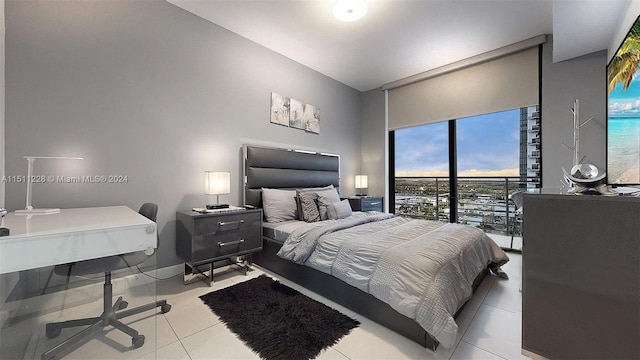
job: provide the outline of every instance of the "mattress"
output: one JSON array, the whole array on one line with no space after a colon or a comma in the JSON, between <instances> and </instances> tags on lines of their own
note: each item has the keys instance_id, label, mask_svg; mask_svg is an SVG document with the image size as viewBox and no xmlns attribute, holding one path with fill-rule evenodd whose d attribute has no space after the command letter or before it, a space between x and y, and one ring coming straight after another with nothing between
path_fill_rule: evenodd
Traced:
<instances>
[{"instance_id":1,"label":"mattress","mask_svg":"<svg viewBox=\"0 0 640 360\"><path fill-rule=\"evenodd\" d=\"M293 231L307 223L303 221L297 220L290 220L288 221L272 223L267 222L263 222L263 236L279 241L284 242Z\"/></svg>"}]
</instances>

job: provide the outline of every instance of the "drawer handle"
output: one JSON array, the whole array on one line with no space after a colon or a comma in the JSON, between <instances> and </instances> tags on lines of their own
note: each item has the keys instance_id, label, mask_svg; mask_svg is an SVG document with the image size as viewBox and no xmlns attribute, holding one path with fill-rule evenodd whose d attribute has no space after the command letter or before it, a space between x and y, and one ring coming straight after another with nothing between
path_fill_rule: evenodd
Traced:
<instances>
[{"instance_id":1,"label":"drawer handle","mask_svg":"<svg viewBox=\"0 0 640 360\"><path fill-rule=\"evenodd\" d=\"M371 202L370 205L377 205L381 204L381 202Z\"/></svg>"},{"instance_id":2,"label":"drawer handle","mask_svg":"<svg viewBox=\"0 0 640 360\"><path fill-rule=\"evenodd\" d=\"M218 223L219 227L227 226L229 225L236 224L238 227L239 228L241 224L245 223L243 222L245 221L241 219L241 220L236 221L224 222L220 222Z\"/></svg>"},{"instance_id":3,"label":"drawer handle","mask_svg":"<svg viewBox=\"0 0 640 360\"><path fill-rule=\"evenodd\" d=\"M227 246L232 245L236 245L244 242L246 240L242 239L240 239L236 241L226 242L219 242L217 243L219 247Z\"/></svg>"}]
</instances>

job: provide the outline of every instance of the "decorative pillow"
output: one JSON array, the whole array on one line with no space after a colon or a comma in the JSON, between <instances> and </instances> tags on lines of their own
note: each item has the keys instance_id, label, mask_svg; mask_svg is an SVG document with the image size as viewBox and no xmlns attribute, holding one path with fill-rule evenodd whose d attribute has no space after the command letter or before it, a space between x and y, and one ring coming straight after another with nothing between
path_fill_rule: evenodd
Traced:
<instances>
[{"instance_id":1,"label":"decorative pillow","mask_svg":"<svg viewBox=\"0 0 640 360\"><path fill-rule=\"evenodd\" d=\"M337 215L338 218L341 219L346 218L352 215L352 209L350 205L350 202L346 199L338 203L335 207Z\"/></svg>"},{"instance_id":2,"label":"decorative pillow","mask_svg":"<svg viewBox=\"0 0 640 360\"><path fill-rule=\"evenodd\" d=\"M327 212L327 208L328 206L341 201L339 195L335 189L330 189L324 190L314 192L318 195L318 206L321 220L325 220L329 219Z\"/></svg>"},{"instance_id":3,"label":"decorative pillow","mask_svg":"<svg viewBox=\"0 0 640 360\"><path fill-rule=\"evenodd\" d=\"M284 190L278 189L262 188L262 198L264 215L267 222L280 222L290 220L297 220L298 218L296 202L296 190Z\"/></svg>"},{"instance_id":4,"label":"decorative pillow","mask_svg":"<svg viewBox=\"0 0 640 360\"><path fill-rule=\"evenodd\" d=\"M299 199L299 194L307 192L315 192L323 190L335 189L333 185L332 184L324 187L308 188L297 189L296 192L296 198L297 208L299 220L304 220L300 202Z\"/></svg>"},{"instance_id":5,"label":"decorative pillow","mask_svg":"<svg viewBox=\"0 0 640 360\"><path fill-rule=\"evenodd\" d=\"M349 202L346 198L345 200L330 204L326 206L328 219L342 219L348 217L352 215L352 210Z\"/></svg>"},{"instance_id":6,"label":"decorative pillow","mask_svg":"<svg viewBox=\"0 0 640 360\"><path fill-rule=\"evenodd\" d=\"M313 222L320 221L320 216L318 208L316 201L318 197L317 193L311 192L304 192L297 195L300 202L302 215L305 222Z\"/></svg>"}]
</instances>

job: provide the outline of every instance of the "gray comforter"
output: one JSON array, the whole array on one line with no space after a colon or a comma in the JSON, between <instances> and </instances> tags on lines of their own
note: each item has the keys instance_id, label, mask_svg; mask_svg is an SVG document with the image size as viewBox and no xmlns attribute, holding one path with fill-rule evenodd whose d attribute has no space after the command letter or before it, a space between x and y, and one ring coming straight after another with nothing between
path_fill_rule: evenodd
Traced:
<instances>
[{"instance_id":1,"label":"gray comforter","mask_svg":"<svg viewBox=\"0 0 640 360\"><path fill-rule=\"evenodd\" d=\"M481 230L470 226L404 218L386 214L371 212L345 219L306 224L291 234L278 253L280 257L308 266L332 275L380 299L402 314L415 320L443 346L448 348L454 345L458 328L453 316L462 305L471 297L473 280L487 264L497 268L508 261L506 254Z\"/></svg>"}]
</instances>

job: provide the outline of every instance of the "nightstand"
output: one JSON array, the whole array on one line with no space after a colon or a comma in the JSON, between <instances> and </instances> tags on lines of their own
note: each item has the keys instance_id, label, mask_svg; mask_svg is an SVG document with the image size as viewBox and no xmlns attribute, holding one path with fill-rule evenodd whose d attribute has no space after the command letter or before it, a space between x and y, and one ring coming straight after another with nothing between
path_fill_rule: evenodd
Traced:
<instances>
[{"instance_id":1,"label":"nightstand","mask_svg":"<svg viewBox=\"0 0 640 360\"><path fill-rule=\"evenodd\" d=\"M369 196L353 196L348 198L351 207L353 211L376 211L383 212L383 197Z\"/></svg>"},{"instance_id":2,"label":"nightstand","mask_svg":"<svg viewBox=\"0 0 640 360\"><path fill-rule=\"evenodd\" d=\"M232 264L240 265L246 271L251 263L250 255L262 249L262 209L244 209L235 211L223 210L207 213L201 213L190 210L176 212L176 254L185 261L184 276L184 284L190 283L197 279L203 280L211 286L213 282L213 273L215 268Z\"/></svg>"}]
</instances>

